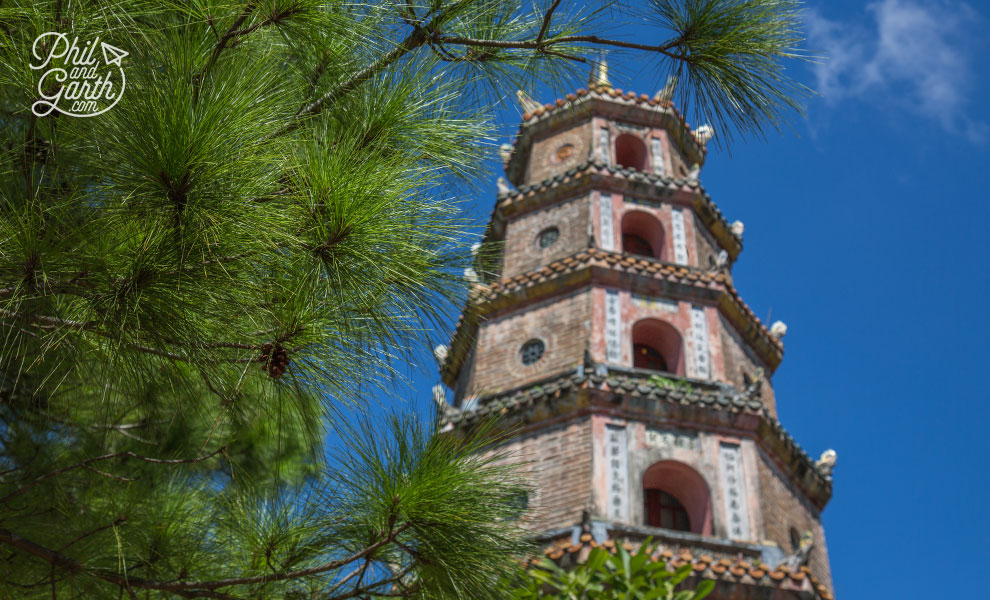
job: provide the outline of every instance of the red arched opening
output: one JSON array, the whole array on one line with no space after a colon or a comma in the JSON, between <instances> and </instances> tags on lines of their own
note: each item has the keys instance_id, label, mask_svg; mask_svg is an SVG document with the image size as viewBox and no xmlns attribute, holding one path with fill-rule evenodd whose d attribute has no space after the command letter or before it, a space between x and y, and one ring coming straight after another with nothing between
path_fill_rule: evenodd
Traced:
<instances>
[{"instance_id":1,"label":"red arched opening","mask_svg":"<svg viewBox=\"0 0 990 600\"><path fill-rule=\"evenodd\" d=\"M638 210L629 210L623 216L621 224L623 247L623 252L654 258L662 259L665 253L665 241L663 228L659 220L647 212Z\"/></svg>"},{"instance_id":2,"label":"red arched opening","mask_svg":"<svg viewBox=\"0 0 990 600\"><path fill-rule=\"evenodd\" d=\"M649 467L644 474L643 480L644 498L644 518L647 525L707 535L712 534L712 519L709 487L699 473L690 467L680 462L667 460L656 463Z\"/></svg>"},{"instance_id":3,"label":"red arched opening","mask_svg":"<svg viewBox=\"0 0 990 600\"><path fill-rule=\"evenodd\" d=\"M639 321L633 325L632 331L633 353L633 367L667 372L680 375L684 375L684 362L682 337L675 327L666 322L656 319L648 318Z\"/></svg>"},{"instance_id":4,"label":"red arched opening","mask_svg":"<svg viewBox=\"0 0 990 600\"><path fill-rule=\"evenodd\" d=\"M617 164L622 167L639 170L646 170L647 151L645 143L637 136L626 133L618 135L615 141L615 159Z\"/></svg>"}]
</instances>

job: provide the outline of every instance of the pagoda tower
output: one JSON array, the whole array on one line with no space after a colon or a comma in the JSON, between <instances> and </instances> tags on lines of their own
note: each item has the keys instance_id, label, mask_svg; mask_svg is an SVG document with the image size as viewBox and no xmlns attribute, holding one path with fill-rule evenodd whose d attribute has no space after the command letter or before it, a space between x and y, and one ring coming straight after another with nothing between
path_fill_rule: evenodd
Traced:
<instances>
[{"instance_id":1,"label":"pagoda tower","mask_svg":"<svg viewBox=\"0 0 990 600\"><path fill-rule=\"evenodd\" d=\"M733 286L731 270L742 249L742 222L728 223L699 182L711 129L692 130L669 100L675 81L652 97L612 88L601 64L588 87L543 106L519 92L525 113L513 146L503 146L507 182L502 180L483 244L497 256L492 267L481 268L450 345L437 349L443 382L453 391L451 404L443 403L449 429L464 429L493 413L513 435L504 449L534 481L521 518L551 558L565 565L581 559L593 546L637 545L650 536L659 555L676 565L692 563L696 578L716 579L715 600L750 598L832 600L832 585L821 514L831 495L834 451L812 461L779 424L771 376L782 360L784 324L764 327Z\"/></svg>"}]
</instances>

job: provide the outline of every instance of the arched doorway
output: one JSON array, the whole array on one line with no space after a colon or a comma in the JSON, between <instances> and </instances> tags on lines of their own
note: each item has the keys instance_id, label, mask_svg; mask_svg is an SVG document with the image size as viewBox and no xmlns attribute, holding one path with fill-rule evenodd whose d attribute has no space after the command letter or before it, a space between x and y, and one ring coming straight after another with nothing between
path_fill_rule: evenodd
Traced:
<instances>
[{"instance_id":1,"label":"arched doorway","mask_svg":"<svg viewBox=\"0 0 990 600\"><path fill-rule=\"evenodd\" d=\"M708 485L700 474L688 465L677 461L665 460L651 465L644 474L643 481L644 503L644 523L651 526L708 535L712 534L712 520L711 499Z\"/></svg>"},{"instance_id":2,"label":"arched doorway","mask_svg":"<svg viewBox=\"0 0 990 600\"><path fill-rule=\"evenodd\" d=\"M642 171L646 170L647 150L644 141L634 134L624 133L618 136L615 140L615 160L618 166Z\"/></svg>"},{"instance_id":3,"label":"arched doorway","mask_svg":"<svg viewBox=\"0 0 990 600\"><path fill-rule=\"evenodd\" d=\"M663 259L665 252L665 235L660 221L647 212L639 210L629 210L623 216L621 224L623 252L652 258Z\"/></svg>"},{"instance_id":4,"label":"arched doorway","mask_svg":"<svg viewBox=\"0 0 990 600\"><path fill-rule=\"evenodd\" d=\"M681 375L685 374L682 337L676 328L664 321L652 318L647 318L634 323L632 330L633 354L633 367Z\"/></svg>"}]
</instances>

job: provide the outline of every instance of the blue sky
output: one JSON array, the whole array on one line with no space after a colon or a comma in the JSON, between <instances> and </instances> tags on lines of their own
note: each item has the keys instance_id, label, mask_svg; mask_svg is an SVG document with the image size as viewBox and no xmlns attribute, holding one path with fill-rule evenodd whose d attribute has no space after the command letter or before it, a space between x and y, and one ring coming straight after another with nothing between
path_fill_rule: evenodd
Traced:
<instances>
[{"instance_id":1,"label":"blue sky","mask_svg":"<svg viewBox=\"0 0 990 600\"><path fill-rule=\"evenodd\" d=\"M757 314L788 323L785 358L774 378L781 420L811 456L833 447L838 453L833 499L823 514L838 600L976 596L986 559L990 520L985 513L990 487L981 467L990 412L987 384L990 330L986 297L990 289L986 236L990 223L990 112L984 99L990 95L990 45L982 31L990 24L990 6L938 0L882 0L871 2L832 0L807 3L808 48L831 57L817 64L795 65L791 74L822 93L807 104L808 117L789 131L760 140L735 140L730 153L713 148L700 179L728 219L745 221L745 248L733 272L738 289ZM626 63L612 72L614 86L652 95L661 83L646 65ZM415 374L415 406L426 410L434 374ZM494 176L484 194L473 201L472 212L485 220L494 202ZM520 113L513 107L502 112L506 132L514 132ZM644 30L634 27L618 34L639 36ZM553 99L536 90L533 95L543 103Z\"/></svg>"}]
</instances>

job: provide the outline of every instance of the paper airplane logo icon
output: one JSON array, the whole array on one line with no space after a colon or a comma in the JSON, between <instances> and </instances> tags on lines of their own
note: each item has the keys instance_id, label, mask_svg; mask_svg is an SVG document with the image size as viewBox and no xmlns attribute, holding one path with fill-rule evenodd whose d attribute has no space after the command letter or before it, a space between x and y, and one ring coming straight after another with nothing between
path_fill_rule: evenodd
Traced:
<instances>
[{"instance_id":1,"label":"paper airplane logo icon","mask_svg":"<svg viewBox=\"0 0 990 600\"><path fill-rule=\"evenodd\" d=\"M115 64L119 67L121 64L121 59L127 56L129 53L106 43L102 42L101 43L105 63L108 65Z\"/></svg>"}]
</instances>

